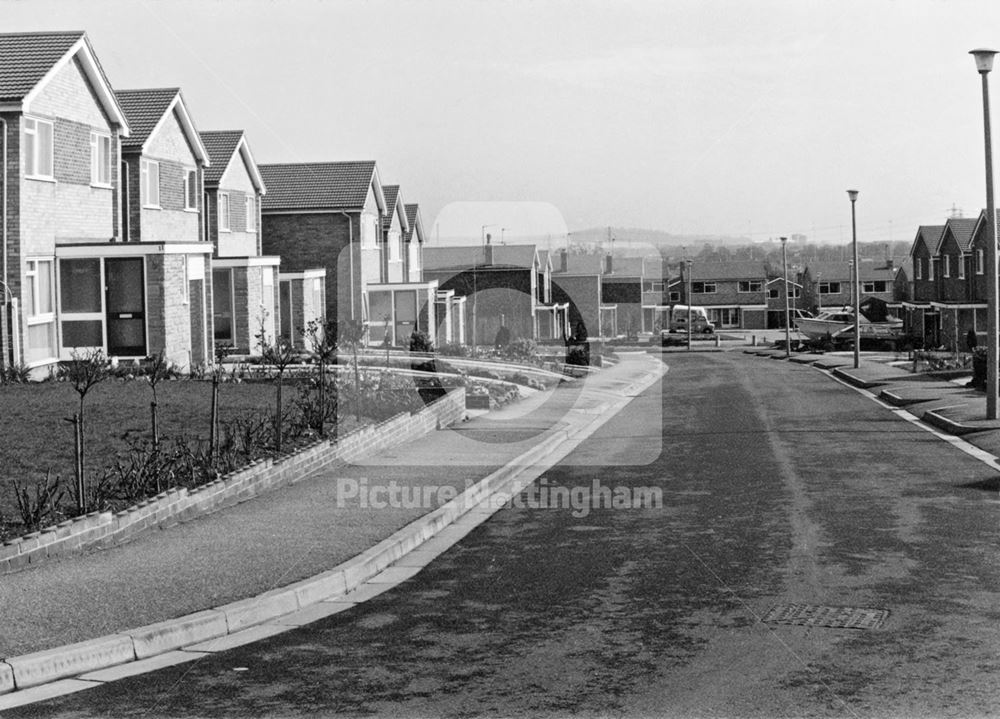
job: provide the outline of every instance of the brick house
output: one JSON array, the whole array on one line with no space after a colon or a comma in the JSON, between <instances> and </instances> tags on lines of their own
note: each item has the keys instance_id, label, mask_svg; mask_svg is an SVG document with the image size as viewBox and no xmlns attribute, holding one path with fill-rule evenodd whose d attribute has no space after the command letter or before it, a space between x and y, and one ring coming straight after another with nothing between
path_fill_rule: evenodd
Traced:
<instances>
[{"instance_id":1,"label":"brick house","mask_svg":"<svg viewBox=\"0 0 1000 719\"><path fill-rule=\"evenodd\" d=\"M326 272L325 317L336 321L355 320L369 324L368 343L382 344L388 337L391 344L406 344L412 331L428 331L437 297L437 287L435 283L403 281L403 261L390 261L385 218L392 215L387 226L399 228L401 237L408 228L409 221L397 195L389 206L375 161L276 164L261 165L260 170L268 190L262 201L262 249L265 254L281 256L283 272L295 274L322 267ZM390 263L393 267L393 277L402 281L392 283L389 276Z\"/></svg>"},{"instance_id":2,"label":"brick house","mask_svg":"<svg viewBox=\"0 0 1000 719\"><path fill-rule=\"evenodd\" d=\"M972 330L981 340L987 329L987 293L985 267L988 244L986 216L982 211L977 218L951 218L942 226L919 226L910 253L913 264L913 297L901 303L903 308L904 331L925 347L944 347L954 351L966 348L966 335Z\"/></svg>"},{"instance_id":3,"label":"brick house","mask_svg":"<svg viewBox=\"0 0 1000 719\"><path fill-rule=\"evenodd\" d=\"M860 304L861 310L867 313L874 322L886 319L880 315L886 311L895 314L902 312L902 301L909 296L908 278L904 269L890 259L879 260L861 257L859 266ZM829 308L852 306L852 264L848 261L809 261L801 274L802 296L801 307L816 312ZM873 314L873 310L867 308L873 306L884 308Z\"/></svg>"},{"instance_id":4,"label":"brick house","mask_svg":"<svg viewBox=\"0 0 1000 719\"><path fill-rule=\"evenodd\" d=\"M466 297L466 315L465 340L474 345L491 345L502 325L509 330L511 339L523 338L538 339L537 308L545 306L545 273L534 245L495 245L488 242L484 245L424 248L424 278L437 282L439 291L453 291L455 297Z\"/></svg>"},{"instance_id":5,"label":"brick house","mask_svg":"<svg viewBox=\"0 0 1000 719\"><path fill-rule=\"evenodd\" d=\"M0 34L0 139L5 163L2 168L2 280L5 298L2 319L2 364L24 364L42 374L78 346L108 348L105 306L108 301L101 282L102 250L114 256L121 235L120 176L120 142L131 130L87 37L83 32ZM70 261L60 270L65 251L98 255L84 267ZM77 270L91 270L77 282Z\"/></svg>"},{"instance_id":6,"label":"brick house","mask_svg":"<svg viewBox=\"0 0 1000 719\"><path fill-rule=\"evenodd\" d=\"M5 220L3 229L5 294L17 309L3 331L5 360L22 361L37 369L69 357L75 349L101 349L116 358L140 358L159 351L183 369L207 360L211 317L207 311L205 280L211 251L199 236L200 175L207 160L179 91L144 91L119 98L112 89L84 32L0 34L4 71L0 76L0 123L8 162L2 171Z\"/></svg>"},{"instance_id":7,"label":"brick house","mask_svg":"<svg viewBox=\"0 0 1000 719\"><path fill-rule=\"evenodd\" d=\"M706 308L709 318L717 328L764 329L768 324L768 275L763 262L742 261L738 262L694 262L689 266L681 263L679 280L668 283L668 304L677 304L673 298L678 295L680 304L689 304ZM687 302L689 279L691 291L690 302Z\"/></svg>"},{"instance_id":8,"label":"brick house","mask_svg":"<svg viewBox=\"0 0 1000 719\"><path fill-rule=\"evenodd\" d=\"M113 260L104 259L104 273L109 290L106 310L109 353L137 356L163 351L170 361L184 368L212 361L211 262L212 245L204 239L202 223L204 171L210 160L179 88L121 90L115 93L133 131L122 143L122 234L125 245ZM73 260L82 265L86 259Z\"/></svg>"},{"instance_id":9,"label":"brick house","mask_svg":"<svg viewBox=\"0 0 1000 719\"><path fill-rule=\"evenodd\" d=\"M212 300L215 345L231 346L237 353L255 354L260 352L258 336L262 330L270 343L277 336L280 316L278 299L280 258L262 255L260 208L266 189L243 130L200 132L211 162L204 174L204 234L213 247ZM292 341L301 339L296 335Z\"/></svg>"}]
</instances>

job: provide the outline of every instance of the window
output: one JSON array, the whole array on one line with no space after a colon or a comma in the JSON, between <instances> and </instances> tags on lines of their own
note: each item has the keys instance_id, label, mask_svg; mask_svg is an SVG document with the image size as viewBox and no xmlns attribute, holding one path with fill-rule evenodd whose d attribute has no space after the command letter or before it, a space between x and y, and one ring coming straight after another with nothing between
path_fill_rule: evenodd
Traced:
<instances>
[{"instance_id":1,"label":"window","mask_svg":"<svg viewBox=\"0 0 1000 719\"><path fill-rule=\"evenodd\" d=\"M53 179L53 126L51 122L24 117L24 157L25 175L29 177Z\"/></svg>"},{"instance_id":2,"label":"window","mask_svg":"<svg viewBox=\"0 0 1000 719\"><path fill-rule=\"evenodd\" d=\"M922 265L923 267L923 258L916 258L914 262L915 280L922 280L923 278Z\"/></svg>"},{"instance_id":3,"label":"window","mask_svg":"<svg viewBox=\"0 0 1000 719\"><path fill-rule=\"evenodd\" d=\"M657 292L662 292L664 288L664 283L661 281L646 281L646 291Z\"/></svg>"},{"instance_id":4,"label":"window","mask_svg":"<svg viewBox=\"0 0 1000 719\"><path fill-rule=\"evenodd\" d=\"M946 254L942 256L943 258L943 278L949 278L951 274L951 256Z\"/></svg>"},{"instance_id":5,"label":"window","mask_svg":"<svg viewBox=\"0 0 1000 719\"><path fill-rule=\"evenodd\" d=\"M794 286L788 286L787 293L789 298L799 298L801 295L801 288Z\"/></svg>"},{"instance_id":6,"label":"window","mask_svg":"<svg viewBox=\"0 0 1000 719\"><path fill-rule=\"evenodd\" d=\"M714 294L717 290L716 283L712 282L692 282L692 294Z\"/></svg>"},{"instance_id":7,"label":"window","mask_svg":"<svg viewBox=\"0 0 1000 719\"><path fill-rule=\"evenodd\" d=\"M55 322L53 269L54 261L50 259L30 259L26 261L27 266L25 292L26 290L27 331L25 353L25 360L29 363L51 359L57 355L55 332Z\"/></svg>"},{"instance_id":8,"label":"window","mask_svg":"<svg viewBox=\"0 0 1000 719\"><path fill-rule=\"evenodd\" d=\"M81 258L59 260L59 293L60 301L62 346L67 348L84 347L100 347L104 345L103 279L101 260L94 258Z\"/></svg>"},{"instance_id":9,"label":"window","mask_svg":"<svg viewBox=\"0 0 1000 719\"><path fill-rule=\"evenodd\" d=\"M965 279L966 274L965 267L965 256L960 255L957 262L958 268L958 279Z\"/></svg>"},{"instance_id":10,"label":"window","mask_svg":"<svg viewBox=\"0 0 1000 719\"><path fill-rule=\"evenodd\" d=\"M198 191L197 174L197 170L186 170L184 177L184 192L185 204L184 206L186 210L197 210L197 205Z\"/></svg>"},{"instance_id":11,"label":"window","mask_svg":"<svg viewBox=\"0 0 1000 719\"><path fill-rule=\"evenodd\" d=\"M928 270L927 275L927 279L933 281L935 278L935 263L937 262L937 258L928 258L928 264L927 268Z\"/></svg>"},{"instance_id":12,"label":"window","mask_svg":"<svg viewBox=\"0 0 1000 719\"><path fill-rule=\"evenodd\" d=\"M111 186L111 136L93 132L90 137L91 153L91 185Z\"/></svg>"},{"instance_id":13,"label":"window","mask_svg":"<svg viewBox=\"0 0 1000 719\"><path fill-rule=\"evenodd\" d=\"M361 220L361 242L362 246L371 248L376 246L377 240L376 216L371 213L363 213Z\"/></svg>"},{"instance_id":14,"label":"window","mask_svg":"<svg viewBox=\"0 0 1000 719\"><path fill-rule=\"evenodd\" d=\"M839 294L841 291L841 282L819 282L819 294Z\"/></svg>"},{"instance_id":15,"label":"window","mask_svg":"<svg viewBox=\"0 0 1000 719\"><path fill-rule=\"evenodd\" d=\"M768 290L768 299L778 299L780 296L780 292L777 288L773 288Z\"/></svg>"},{"instance_id":16,"label":"window","mask_svg":"<svg viewBox=\"0 0 1000 719\"><path fill-rule=\"evenodd\" d=\"M738 292L742 293L757 292L762 292L764 284L762 280L753 280L751 281L739 281L738 286Z\"/></svg>"},{"instance_id":17,"label":"window","mask_svg":"<svg viewBox=\"0 0 1000 719\"><path fill-rule=\"evenodd\" d=\"M679 291L670 291L668 294L668 301L671 303L676 303L680 301L681 296Z\"/></svg>"},{"instance_id":18,"label":"window","mask_svg":"<svg viewBox=\"0 0 1000 719\"><path fill-rule=\"evenodd\" d=\"M255 199L252 195L245 198L246 226L246 231L249 232L256 231L256 206Z\"/></svg>"},{"instance_id":19,"label":"window","mask_svg":"<svg viewBox=\"0 0 1000 719\"><path fill-rule=\"evenodd\" d=\"M984 249L976 249L976 274L980 275L984 274Z\"/></svg>"},{"instance_id":20,"label":"window","mask_svg":"<svg viewBox=\"0 0 1000 719\"><path fill-rule=\"evenodd\" d=\"M868 293L883 293L887 291L887 285L886 281L866 281L862 283L862 291Z\"/></svg>"},{"instance_id":21,"label":"window","mask_svg":"<svg viewBox=\"0 0 1000 719\"><path fill-rule=\"evenodd\" d=\"M228 194L224 193L220 193L218 197L218 210L219 230L229 232L230 228L231 215L230 210L230 198Z\"/></svg>"},{"instance_id":22,"label":"window","mask_svg":"<svg viewBox=\"0 0 1000 719\"><path fill-rule=\"evenodd\" d=\"M142 159L140 162L140 198L141 204L145 207L159 208L160 203L159 180L159 162Z\"/></svg>"}]
</instances>

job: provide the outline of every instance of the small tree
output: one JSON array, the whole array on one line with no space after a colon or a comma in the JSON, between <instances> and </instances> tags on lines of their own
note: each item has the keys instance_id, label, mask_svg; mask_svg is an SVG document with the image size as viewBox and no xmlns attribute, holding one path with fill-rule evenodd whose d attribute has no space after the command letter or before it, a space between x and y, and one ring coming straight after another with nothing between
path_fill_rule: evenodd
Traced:
<instances>
[{"instance_id":1,"label":"small tree","mask_svg":"<svg viewBox=\"0 0 1000 719\"><path fill-rule=\"evenodd\" d=\"M315 319L308 322L304 332L310 352L317 362L318 370L318 397L319 413L317 429L321 437L325 436L326 402L326 365L331 362L335 362L337 349L337 330L335 322L321 319Z\"/></svg>"},{"instance_id":2,"label":"small tree","mask_svg":"<svg viewBox=\"0 0 1000 719\"><path fill-rule=\"evenodd\" d=\"M282 448L283 421L282 400L283 376L287 368L296 358L295 350L287 339L279 337L272 340L267 334L265 325L267 314L266 312L261 315L260 328L256 338L261 349L261 358L263 363L274 367L276 371L276 408L274 421L275 433L275 450L280 453Z\"/></svg>"},{"instance_id":3,"label":"small tree","mask_svg":"<svg viewBox=\"0 0 1000 719\"><path fill-rule=\"evenodd\" d=\"M92 349L82 353L75 349L71 352L71 360L62 367L63 377L71 384L79 396L79 411L73 418L66 420L73 423L75 428L76 482L77 511L81 514L86 513L86 497L84 473L85 399L91 388L108 378L110 374L110 364L102 349Z\"/></svg>"},{"instance_id":4,"label":"small tree","mask_svg":"<svg viewBox=\"0 0 1000 719\"><path fill-rule=\"evenodd\" d=\"M340 324L338 340L339 345L350 349L353 361L356 404L355 408L356 418L360 423L361 417L361 387L358 356L358 348L363 341L367 330L367 324L359 320L347 320Z\"/></svg>"},{"instance_id":5,"label":"small tree","mask_svg":"<svg viewBox=\"0 0 1000 719\"><path fill-rule=\"evenodd\" d=\"M176 371L166 358L163 350L152 356L143 374L151 389L153 397L151 404L151 417L152 445L154 453L159 450L159 442L157 409L158 405L157 386L163 380L176 376ZM159 483L157 483L157 491L160 492Z\"/></svg>"},{"instance_id":6,"label":"small tree","mask_svg":"<svg viewBox=\"0 0 1000 719\"><path fill-rule=\"evenodd\" d=\"M212 467L216 467L218 458L219 438L219 386L225 373L223 362L225 358L233 349L232 345L226 344L221 344L214 347L215 363L211 371L212 389L210 412L209 449L209 461Z\"/></svg>"}]
</instances>

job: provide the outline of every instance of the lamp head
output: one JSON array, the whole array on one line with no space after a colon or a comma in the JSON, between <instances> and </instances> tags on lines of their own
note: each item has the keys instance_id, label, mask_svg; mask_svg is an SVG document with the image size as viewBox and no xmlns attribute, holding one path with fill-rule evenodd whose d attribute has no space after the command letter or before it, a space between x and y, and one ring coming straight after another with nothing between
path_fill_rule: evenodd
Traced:
<instances>
[{"instance_id":1,"label":"lamp head","mask_svg":"<svg viewBox=\"0 0 1000 719\"><path fill-rule=\"evenodd\" d=\"M860 191L851 189L852 190L847 190L847 195L848 193L849 198L852 203L856 201Z\"/></svg>"},{"instance_id":2,"label":"lamp head","mask_svg":"<svg viewBox=\"0 0 1000 719\"><path fill-rule=\"evenodd\" d=\"M779 237L780 240L783 245L787 242L788 238L786 237Z\"/></svg>"},{"instance_id":3,"label":"lamp head","mask_svg":"<svg viewBox=\"0 0 1000 719\"><path fill-rule=\"evenodd\" d=\"M970 51L975 59L977 71L982 74L989 73L993 67L994 57L997 53L996 50L981 48Z\"/></svg>"}]
</instances>

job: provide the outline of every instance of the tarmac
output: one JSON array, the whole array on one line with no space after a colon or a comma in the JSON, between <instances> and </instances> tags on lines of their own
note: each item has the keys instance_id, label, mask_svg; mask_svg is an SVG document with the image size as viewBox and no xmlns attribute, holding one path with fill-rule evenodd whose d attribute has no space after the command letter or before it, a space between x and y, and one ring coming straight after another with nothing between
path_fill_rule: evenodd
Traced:
<instances>
[{"instance_id":1,"label":"tarmac","mask_svg":"<svg viewBox=\"0 0 1000 719\"><path fill-rule=\"evenodd\" d=\"M661 359L643 352L621 353L619 363L581 380L564 383L552 391L535 393L515 405L489 413L472 412L472 418L356 463L325 469L308 478L219 512L166 529L148 532L127 544L57 559L0 578L0 606L4 607L0 643L0 692L10 689L16 678L18 691L0 695L0 709L89 686L94 682L140 670L136 665L196 659L204 651L216 651L339 611L419 572L419 562L390 567L409 552L426 562L494 512L477 504L515 477L514 491L540 474L667 371ZM455 510L456 494L468 504ZM392 501L391 487L404 488Z\"/></svg>"}]
</instances>

